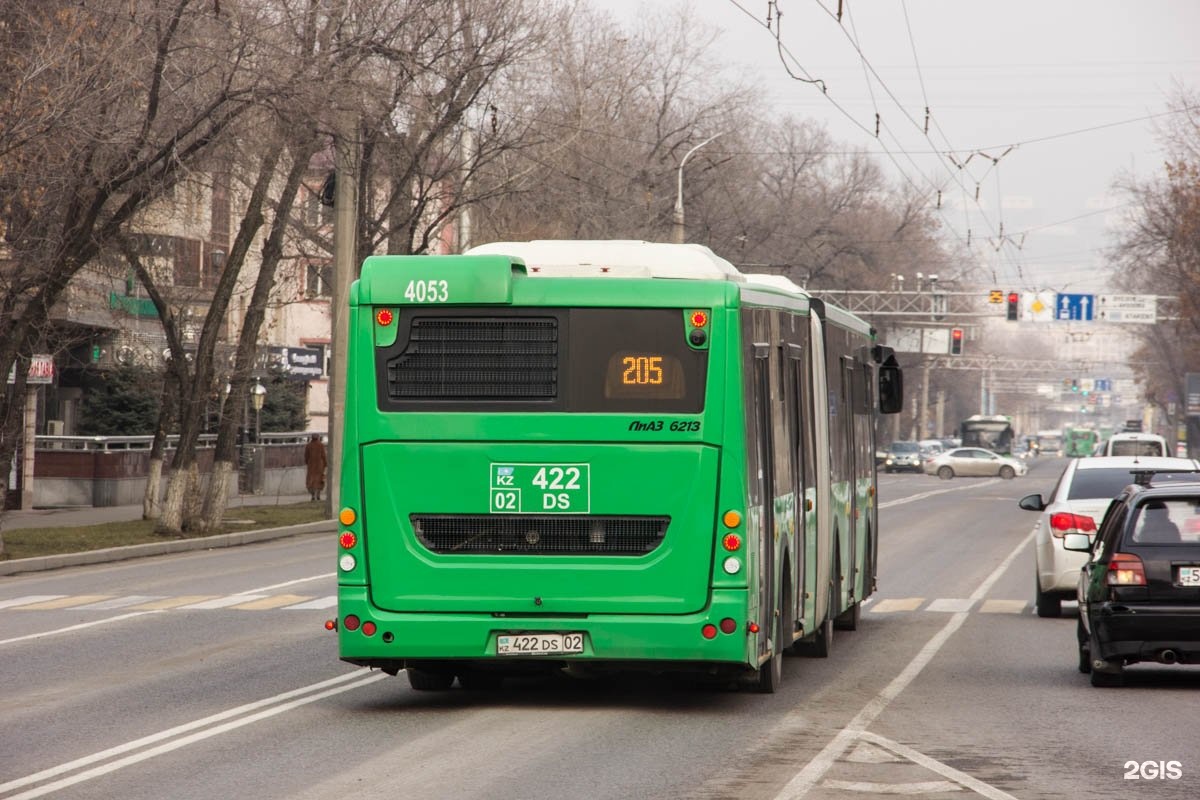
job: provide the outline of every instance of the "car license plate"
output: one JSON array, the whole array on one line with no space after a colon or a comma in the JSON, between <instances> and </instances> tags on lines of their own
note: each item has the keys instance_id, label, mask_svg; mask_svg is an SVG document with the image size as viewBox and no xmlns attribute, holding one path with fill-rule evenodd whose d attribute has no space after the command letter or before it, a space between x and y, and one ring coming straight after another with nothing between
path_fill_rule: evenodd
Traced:
<instances>
[{"instance_id":1,"label":"car license plate","mask_svg":"<svg viewBox=\"0 0 1200 800\"><path fill-rule=\"evenodd\" d=\"M546 633L502 634L497 637L497 654L503 656L529 656L570 654L583 652L583 632L568 632L566 633Z\"/></svg>"},{"instance_id":2,"label":"car license plate","mask_svg":"<svg viewBox=\"0 0 1200 800\"><path fill-rule=\"evenodd\" d=\"M1200 587L1200 566L1187 566L1178 568L1178 585L1183 586L1195 586Z\"/></svg>"}]
</instances>

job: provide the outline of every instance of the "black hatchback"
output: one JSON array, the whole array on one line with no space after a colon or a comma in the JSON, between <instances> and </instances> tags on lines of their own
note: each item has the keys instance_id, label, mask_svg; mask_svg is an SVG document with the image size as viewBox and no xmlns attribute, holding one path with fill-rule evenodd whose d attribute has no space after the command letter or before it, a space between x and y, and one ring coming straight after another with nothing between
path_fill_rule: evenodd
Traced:
<instances>
[{"instance_id":1,"label":"black hatchback","mask_svg":"<svg viewBox=\"0 0 1200 800\"><path fill-rule=\"evenodd\" d=\"M1144 476L1138 484L1127 487L1111 502L1093 542L1087 534L1065 534L1064 549L1091 553L1089 560L1082 570L1079 585L1080 618L1077 630L1080 672L1090 673L1093 686L1121 686L1124 665L1151 661L1165 664L1200 663L1200 482L1154 483L1152 476Z\"/></svg>"}]
</instances>

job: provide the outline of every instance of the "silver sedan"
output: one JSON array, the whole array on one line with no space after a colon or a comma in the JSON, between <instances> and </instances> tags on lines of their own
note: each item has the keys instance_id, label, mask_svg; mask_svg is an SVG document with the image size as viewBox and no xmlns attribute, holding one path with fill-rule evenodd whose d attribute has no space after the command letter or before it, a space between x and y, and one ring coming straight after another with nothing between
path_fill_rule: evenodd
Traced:
<instances>
[{"instance_id":1,"label":"silver sedan","mask_svg":"<svg viewBox=\"0 0 1200 800\"><path fill-rule=\"evenodd\" d=\"M1018 459L998 454L982 448L962 447L938 455L925 461L922 468L926 474L936 475L944 481L958 476L997 476L1007 480L1027 472L1027 465Z\"/></svg>"}]
</instances>

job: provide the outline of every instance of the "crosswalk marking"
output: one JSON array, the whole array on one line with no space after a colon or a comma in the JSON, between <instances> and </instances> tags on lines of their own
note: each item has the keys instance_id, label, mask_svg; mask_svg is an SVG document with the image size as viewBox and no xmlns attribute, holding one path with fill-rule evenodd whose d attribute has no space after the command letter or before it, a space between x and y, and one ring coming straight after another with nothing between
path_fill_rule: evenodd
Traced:
<instances>
[{"instance_id":1,"label":"crosswalk marking","mask_svg":"<svg viewBox=\"0 0 1200 800\"><path fill-rule=\"evenodd\" d=\"M302 603L300 603L287 607L287 610L321 610L333 607L337 605L337 595L331 595Z\"/></svg>"},{"instance_id":2,"label":"crosswalk marking","mask_svg":"<svg viewBox=\"0 0 1200 800\"><path fill-rule=\"evenodd\" d=\"M29 605L40 602L65 597L65 595L29 595L31 596L18 597L0 601L0 609Z\"/></svg>"},{"instance_id":3,"label":"crosswalk marking","mask_svg":"<svg viewBox=\"0 0 1200 800\"><path fill-rule=\"evenodd\" d=\"M972 599L956 598L940 598L931 601L926 610L938 612L951 613L965 612L969 611L974 603Z\"/></svg>"},{"instance_id":4,"label":"crosswalk marking","mask_svg":"<svg viewBox=\"0 0 1200 800\"><path fill-rule=\"evenodd\" d=\"M253 601L232 606L232 608L240 610L266 610L294 604L309 599L308 597L300 595L286 594L269 596Z\"/></svg>"},{"instance_id":5,"label":"crosswalk marking","mask_svg":"<svg viewBox=\"0 0 1200 800\"><path fill-rule=\"evenodd\" d=\"M867 610L873 613L887 613L899 611L915 611L921 604L925 598L904 598L902 599L890 598L881 600L874 604Z\"/></svg>"},{"instance_id":6,"label":"crosswalk marking","mask_svg":"<svg viewBox=\"0 0 1200 800\"><path fill-rule=\"evenodd\" d=\"M267 597L269 595L255 594L239 594L220 597L202 602L180 607L183 610L208 610L225 608L260 599Z\"/></svg>"},{"instance_id":7,"label":"crosswalk marking","mask_svg":"<svg viewBox=\"0 0 1200 800\"><path fill-rule=\"evenodd\" d=\"M131 595L133 596L118 597L82 606L76 607L82 610L107 610L123 608L141 603L165 599L160 596Z\"/></svg>"},{"instance_id":8,"label":"crosswalk marking","mask_svg":"<svg viewBox=\"0 0 1200 800\"><path fill-rule=\"evenodd\" d=\"M186 596L169 597L136 605L131 608L136 610L165 610L193 604L218 597L215 595L184 595Z\"/></svg>"},{"instance_id":9,"label":"crosswalk marking","mask_svg":"<svg viewBox=\"0 0 1200 800\"><path fill-rule=\"evenodd\" d=\"M32 610L38 610L61 609L81 606L112 598L112 595L77 595L75 596L64 596L54 599L22 606L23 609Z\"/></svg>"},{"instance_id":10,"label":"crosswalk marking","mask_svg":"<svg viewBox=\"0 0 1200 800\"><path fill-rule=\"evenodd\" d=\"M1023 613L1027 608L1029 604L1025 601L1015 600L985 600L978 610L983 613L1005 613L1016 614Z\"/></svg>"}]
</instances>

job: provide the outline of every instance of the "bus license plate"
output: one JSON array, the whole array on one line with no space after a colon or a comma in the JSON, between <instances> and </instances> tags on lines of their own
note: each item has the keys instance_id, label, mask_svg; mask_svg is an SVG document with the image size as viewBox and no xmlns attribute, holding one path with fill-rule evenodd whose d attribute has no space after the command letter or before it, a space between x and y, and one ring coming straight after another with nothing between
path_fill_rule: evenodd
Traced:
<instances>
[{"instance_id":1,"label":"bus license plate","mask_svg":"<svg viewBox=\"0 0 1200 800\"><path fill-rule=\"evenodd\" d=\"M1200 566L1187 566L1178 568L1178 584L1181 586L1200 586Z\"/></svg>"},{"instance_id":2,"label":"bus license plate","mask_svg":"<svg viewBox=\"0 0 1200 800\"><path fill-rule=\"evenodd\" d=\"M503 634L497 637L497 654L503 656L530 656L570 654L583 652L583 634L579 632L551 633Z\"/></svg>"}]
</instances>

